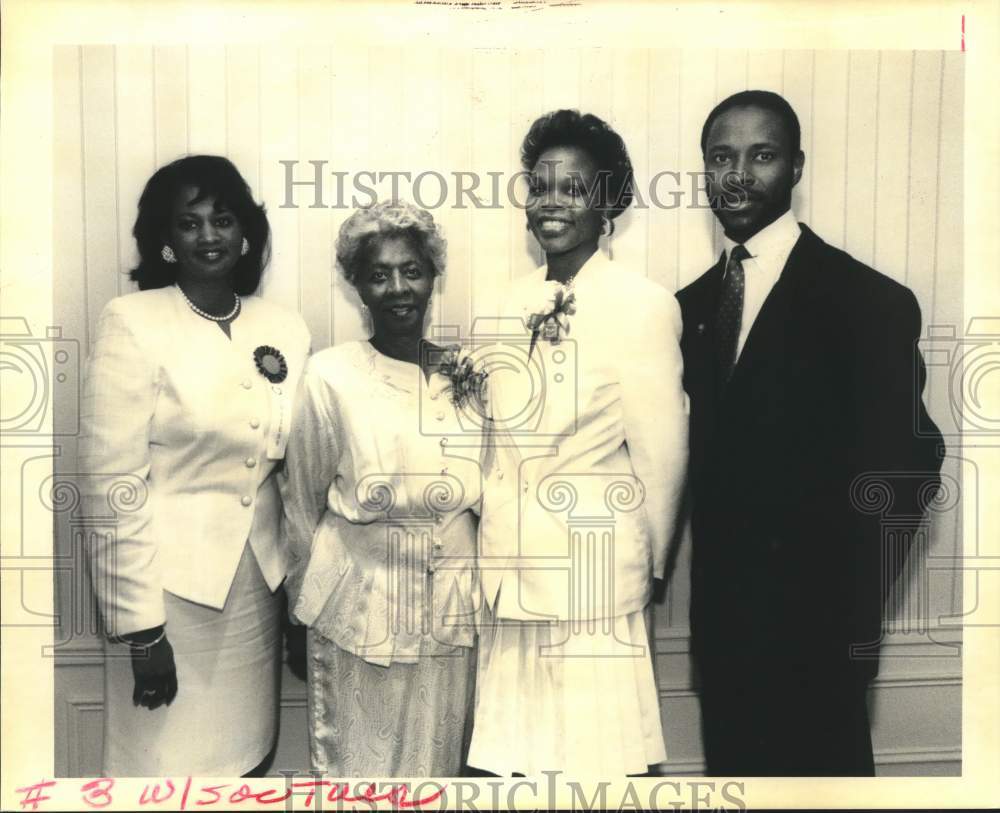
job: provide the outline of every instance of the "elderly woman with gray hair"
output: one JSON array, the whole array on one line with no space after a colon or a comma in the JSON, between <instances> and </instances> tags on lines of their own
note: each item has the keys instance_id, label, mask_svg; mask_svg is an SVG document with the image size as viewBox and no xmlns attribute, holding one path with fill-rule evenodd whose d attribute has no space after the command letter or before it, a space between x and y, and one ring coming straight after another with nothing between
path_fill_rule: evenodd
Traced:
<instances>
[{"instance_id":1,"label":"elderly woman with gray hair","mask_svg":"<svg viewBox=\"0 0 1000 813\"><path fill-rule=\"evenodd\" d=\"M371 339L344 343L313 355L303 376L282 482L286 534L292 562L287 584L292 618L307 626L310 744L313 767L335 776L455 776L464 764L474 685L476 531L481 482L477 451L448 440L463 435L449 353L423 339L424 320L436 278L444 271L445 242L430 213L404 202L385 202L354 212L341 228L336 246L338 266L358 294L371 323Z\"/></svg>"}]
</instances>

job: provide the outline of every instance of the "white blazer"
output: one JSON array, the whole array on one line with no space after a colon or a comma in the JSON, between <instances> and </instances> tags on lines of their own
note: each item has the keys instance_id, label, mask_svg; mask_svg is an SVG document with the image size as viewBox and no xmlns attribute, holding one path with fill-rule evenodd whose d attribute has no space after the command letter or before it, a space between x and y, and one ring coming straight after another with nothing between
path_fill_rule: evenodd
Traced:
<instances>
[{"instance_id":1,"label":"white blazer","mask_svg":"<svg viewBox=\"0 0 1000 813\"><path fill-rule=\"evenodd\" d=\"M669 542L677 520L687 463L688 402L682 386L681 319L677 301L664 288L597 252L575 276L576 313L569 317L569 334L557 344L539 337L526 362L530 339L522 320L545 299L545 267L512 283L497 327L501 334L488 378L490 408L495 425L493 462L484 486L480 567L485 596L499 618L567 620L609 618L642 609L649 600L653 574L663 575Z\"/></svg>"},{"instance_id":2,"label":"white blazer","mask_svg":"<svg viewBox=\"0 0 1000 813\"><path fill-rule=\"evenodd\" d=\"M193 313L176 286L124 295L109 302L102 312L88 365L81 409L81 497L92 504L88 515L108 517L108 524L94 529L89 544L93 585L110 635L122 635L165 623L163 591L217 609L223 608L245 544L249 541L269 588L278 589L287 569L279 534L280 502L273 469L284 454L292 413L292 399L309 350L310 335L300 315L255 296L245 298L228 339L216 324ZM253 351L264 344L280 350L287 362L287 378L274 384L257 369Z\"/></svg>"}]
</instances>

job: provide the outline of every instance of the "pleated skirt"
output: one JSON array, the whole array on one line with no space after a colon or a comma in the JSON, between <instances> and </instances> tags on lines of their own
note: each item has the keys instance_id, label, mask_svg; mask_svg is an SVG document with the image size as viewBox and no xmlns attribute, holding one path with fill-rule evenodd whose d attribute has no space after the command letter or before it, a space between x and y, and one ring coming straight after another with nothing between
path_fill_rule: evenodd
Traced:
<instances>
[{"instance_id":1,"label":"pleated skirt","mask_svg":"<svg viewBox=\"0 0 1000 813\"><path fill-rule=\"evenodd\" d=\"M666 760L656 685L643 611L580 625L495 619L487 610L480 636L475 718L468 762L472 766L504 777L517 773L532 776L556 769L571 778L616 777L646 773L650 766Z\"/></svg>"},{"instance_id":2,"label":"pleated skirt","mask_svg":"<svg viewBox=\"0 0 1000 813\"><path fill-rule=\"evenodd\" d=\"M120 644L106 644L105 685L104 774L108 776L241 776L257 766L271 750L277 736L281 658L281 595L270 592L249 545L245 546L225 607L220 611L164 593L168 638L173 649L178 679L178 693L172 703L152 710L132 704L134 681L129 650Z\"/></svg>"},{"instance_id":3,"label":"pleated skirt","mask_svg":"<svg viewBox=\"0 0 1000 813\"><path fill-rule=\"evenodd\" d=\"M454 647L453 654L421 658L415 663L395 663L385 666L369 663L310 629L308 634L309 732L312 767L334 777L459 777L467 752L474 692L476 659L474 648Z\"/></svg>"}]
</instances>

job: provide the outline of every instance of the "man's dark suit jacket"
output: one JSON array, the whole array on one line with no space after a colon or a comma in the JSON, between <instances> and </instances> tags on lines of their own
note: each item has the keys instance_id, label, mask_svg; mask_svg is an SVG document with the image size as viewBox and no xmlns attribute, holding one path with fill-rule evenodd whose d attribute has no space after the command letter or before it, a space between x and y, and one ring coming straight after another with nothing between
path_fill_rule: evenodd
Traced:
<instances>
[{"instance_id":1,"label":"man's dark suit jacket","mask_svg":"<svg viewBox=\"0 0 1000 813\"><path fill-rule=\"evenodd\" d=\"M691 399L691 462L693 542L691 617L692 645L697 662L745 668L821 670L828 679L840 674L868 679L877 672L877 659L852 657L851 644L877 643L880 638L884 585L880 516L857 507L851 486L859 475L876 472L893 492L893 515L910 513L914 527L938 480L941 438L920 400L926 374L916 344L920 331L920 310L910 290L825 243L803 224L801 236L752 327L730 381L719 384L713 332L725 258L677 295L682 308L685 387Z\"/></svg>"}]
</instances>

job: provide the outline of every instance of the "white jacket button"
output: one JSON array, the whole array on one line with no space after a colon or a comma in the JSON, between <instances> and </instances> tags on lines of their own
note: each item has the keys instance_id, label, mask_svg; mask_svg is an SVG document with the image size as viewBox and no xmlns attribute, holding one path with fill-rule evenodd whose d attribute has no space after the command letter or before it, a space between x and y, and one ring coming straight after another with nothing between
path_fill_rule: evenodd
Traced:
<instances>
[{"instance_id":1,"label":"white jacket button","mask_svg":"<svg viewBox=\"0 0 1000 813\"><path fill-rule=\"evenodd\" d=\"M241 385L243 388L248 390L252 388L252 382L248 379L246 379L242 381Z\"/></svg>"},{"instance_id":2,"label":"white jacket button","mask_svg":"<svg viewBox=\"0 0 1000 813\"><path fill-rule=\"evenodd\" d=\"M249 421L250 428L254 429L258 429L260 426L260 422L258 419L254 418Z\"/></svg>"},{"instance_id":3,"label":"white jacket button","mask_svg":"<svg viewBox=\"0 0 1000 813\"><path fill-rule=\"evenodd\" d=\"M257 465L257 461L254 457L249 457L245 460L245 464L247 468L253 468Z\"/></svg>"},{"instance_id":4,"label":"white jacket button","mask_svg":"<svg viewBox=\"0 0 1000 813\"><path fill-rule=\"evenodd\" d=\"M246 507L250 506L252 503L252 497L246 495L241 498L241 504Z\"/></svg>"}]
</instances>

